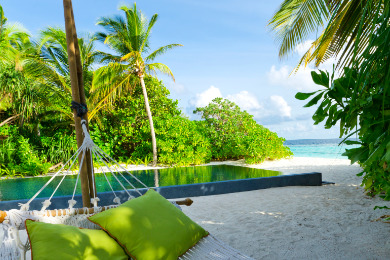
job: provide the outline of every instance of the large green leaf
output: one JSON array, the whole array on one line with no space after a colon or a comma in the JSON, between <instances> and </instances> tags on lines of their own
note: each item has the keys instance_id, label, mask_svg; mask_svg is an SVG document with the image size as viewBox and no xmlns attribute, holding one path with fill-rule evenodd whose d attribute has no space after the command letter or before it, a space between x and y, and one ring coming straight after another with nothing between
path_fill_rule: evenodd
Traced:
<instances>
[{"instance_id":1,"label":"large green leaf","mask_svg":"<svg viewBox=\"0 0 390 260\"><path fill-rule=\"evenodd\" d=\"M303 106L306 107L310 107L318 103L318 102L322 97L324 93L325 92L322 92L316 96L305 105Z\"/></svg>"},{"instance_id":2,"label":"large green leaf","mask_svg":"<svg viewBox=\"0 0 390 260\"><path fill-rule=\"evenodd\" d=\"M296 93L295 98L299 100L305 100L314 94L318 92L319 91L313 91L315 92L306 93L300 92Z\"/></svg>"},{"instance_id":3,"label":"large green leaf","mask_svg":"<svg viewBox=\"0 0 390 260\"><path fill-rule=\"evenodd\" d=\"M323 71L319 70L321 71L318 73L315 71L311 71L311 75L314 82L315 83L318 85L325 86L323 87L329 88L329 75Z\"/></svg>"},{"instance_id":4,"label":"large green leaf","mask_svg":"<svg viewBox=\"0 0 390 260\"><path fill-rule=\"evenodd\" d=\"M358 148L346 149L346 151L341 155L346 156L351 160L351 164L352 164L359 161L364 161L368 153L368 148L366 147L360 147Z\"/></svg>"}]
</instances>

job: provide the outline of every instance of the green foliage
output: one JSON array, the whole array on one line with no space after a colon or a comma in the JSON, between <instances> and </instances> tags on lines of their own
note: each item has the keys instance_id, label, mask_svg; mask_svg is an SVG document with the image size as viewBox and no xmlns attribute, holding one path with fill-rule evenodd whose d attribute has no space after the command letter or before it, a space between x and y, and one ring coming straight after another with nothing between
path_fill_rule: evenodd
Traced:
<instances>
[{"instance_id":1,"label":"green foliage","mask_svg":"<svg viewBox=\"0 0 390 260\"><path fill-rule=\"evenodd\" d=\"M37 175L47 173L51 165L52 164L46 163L45 158L40 158L32 146L29 142L29 140L18 133L16 128L13 127L8 130L9 137L6 140L0 141L0 174L3 175L14 176Z\"/></svg>"},{"instance_id":2,"label":"green foliage","mask_svg":"<svg viewBox=\"0 0 390 260\"><path fill-rule=\"evenodd\" d=\"M341 1L329 1L329 11L332 15L323 32L300 61L307 63L315 59L317 65L328 58L340 56L337 65L340 69L346 64L341 77L334 79L334 71L331 78L327 72L312 72L313 82L322 87L319 91L308 93L297 93L296 98L300 100L305 100L311 98L305 107L313 106L319 104L313 116L314 124L325 122L325 129L340 124L340 137L345 137L344 143L361 145L357 148L349 149L344 153L353 162L358 162L364 170L358 175L363 177L362 184L368 192L373 195L378 194L386 200L390 200L390 80L390 2L381 0L364 1L354 0L343 0ZM294 15L294 9L299 9L304 0L297 4L293 1L286 0L281 11L287 15L282 19L276 16L276 21L285 21L284 30L297 37L282 39L286 42L301 40L308 34L299 34L290 30L289 19L296 22L300 22ZM307 20L300 25L301 29L307 29L308 24L313 24L313 21ZM346 139L354 134L358 135L360 141L350 141ZM319 6L310 10L304 12L315 14ZM317 13L317 19L322 19ZM312 30L319 26L312 26Z\"/></svg>"},{"instance_id":3,"label":"green foliage","mask_svg":"<svg viewBox=\"0 0 390 260\"><path fill-rule=\"evenodd\" d=\"M0 67L0 111L6 112L0 116L0 119L4 119L11 116L16 115L23 119L21 122L32 119L36 115L40 108L40 101L41 97L37 88L33 81L25 77L25 76L22 72L17 70L14 65Z\"/></svg>"},{"instance_id":4,"label":"green foliage","mask_svg":"<svg viewBox=\"0 0 390 260\"><path fill-rule=\"evenodd\" d=\"M329 79L329 74L322 72L319 73L313 72L313 79L320 77L331 82L331 86L319 91L324 96L312 118L316 124L324 121L326 129L335 126L338 122L340 125L340 137L348 137L356 133L359 137L359 141L355 141L343 140L347 144L359 144L361 147L346 150L345 154L351 161L351 163L358 162L362 166L363 172L359 175L364 175L363 180L364 187L372 194L380 194L386 199L390 199L390 113L386 112L390 110L390 91L384 92L384 85L376 83L383 81L380 75L371 78L366 90L361 92L357 95L356 90L359 86L359 73L354 69L345 68L344 76L337 79ZM296 97L304 97L305 93L298 93ZM316 93L307 93L307 99ZM313 102L315 97L308 102Z\"/></svg>"},{"instance_id":5,"label":"green foliage","mask_svg":"<svg viewBox=\"0 0 390 260\"><path fill-rule=\"evenodd\" d=\"M94 97L102 100L98 103L106 102L111 103L122 90L127 90L132 87L129 83L133 81L135 75L138 79L143 88L145 107L147 111L150 124L150 132L152 140L153 162L154 167L157 163L157 144L152 116L150 112L148 97L145 89L150 87L144 83L144 76L156 76L157 72L165 74L174 80L173 74L166 64L153 62L157 57L163 54L167 51L176 47L181 46L180 44L170 44L159 48L151 53L150 46L150 40L152 29L159 17L155 13L149 21L145 16L137 7L135 2L132 7L123 5L119 9L124 12L124 16L103 17L98 20L97 24L103 28L105 32L98 32L95 37L109 46L115 53L102 53L102 61L110 63L106 66L101 68L96 71L92 89Z\"/></svg>"},{"instance_id":6,"label":"green foliage","mask_svg":"<svg viewBox=\"0 0 390 260\"><path fill-rule=\"evenodd\" d=\"M206 135L210 140L212 151L212 158L219 160L245 158L247 163L260 163L267 159L279 159L291 156L292 154L288 147L283 146L284 139L278 137L275 133L256 123L252 116L245 111L241 111L239 107L231 101L220 98L215 98L208 106L201 108L197 108L193 113L199 113L204 121L199 121L198 125L203 128Z\"/></svg>"},{"instance_id":7,"label":"green foliage","mask_svg":"<svg viewBox=\"0 0 390 260\"><path fill-rule=\"evenodd\" d=\"M379 27L377 21L379 17L387 12L386 6L390 2L387 0L371 0L367 1L355 0L284 0L279 8L270 20L269 25L270 29L274 31L276 38L280 43L279 56L282 57L292 53L298 45L312 38L315 33L317 38L312 43L310 47L300 60L297 66L297 70L301 64L306 65L314 61L317 67L330 58L334 57L338 57L337 68L341 69L345 66L352 67L355 61L355 55L359 56L363 54L371 37ZM382 38L384 42L390 39Z\"/></svg>"},{"instance_id":8,"label":"green foliage","mask_svg":"<svg viewBox=\"0 0 390 260\"><path fill-rule=\"evenodd\" d=\"M48 161L55 164L62 162L73 155L77 150L77 144L76 139L74 134L69 131L65 131L62 129L58 129L60 130L55 131L53 136L43 136L41 139L43 149Z\"/></svg>"},{"instance_id":9,"label":"green foliage","mask_svg":"<svg viewBox=\"0 0 390 260\"><path fill-rule=\"evenodd\" d=\"M135 84L134 89L130 93L122 94L115 102L115 110L102 113L101 125L92 126L91 135L97 145L102 148L105 152L121 161L138 164L140 163L147 164L152 158L152 149L149 123L145 109L145 105L140 84ZM148 93L151 110L154 120L157 141L158 145L159 163L170 165L185 165L205 163L210 160L209 142L198 130L196 124L188 119L181 116L181 112L177 106L177 102L168 98L169 92L161 82L151 77L146 77L145 80L148 87Z\"/></svg>"},{"instance_id":10,"label":"green foliage","mask_svg":"<svg viewBox=\"0 0 390 260\"><path fill-rule=\"evenodd\" d=\"M211 146L209 140L200 132L196 123L182 116L173 116L169 115L164 118L157 118L155 117L157 141L159 149L159 161L164 164L180 166L207 163L211 158Z\"/></svg>"}]
</instances>

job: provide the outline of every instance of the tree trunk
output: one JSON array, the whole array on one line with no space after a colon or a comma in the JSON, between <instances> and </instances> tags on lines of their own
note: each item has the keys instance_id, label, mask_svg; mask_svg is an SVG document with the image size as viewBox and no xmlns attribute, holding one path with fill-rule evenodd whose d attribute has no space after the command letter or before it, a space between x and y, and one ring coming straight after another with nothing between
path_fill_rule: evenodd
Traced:
<instances>
[{"instance_id":1,"label":"tree trunk","mask_svg":"<svg viewBox=\"0 0 390 260\"><path fill-rule=\"evenodd\" d=\"M76 102L80 103L80 92L78 78L76 56L74 37L73 31L75 27L74 22L72 15L72 5L71 0L63 0L66 33L67 47L68 58L70 75L72 92L72 99ZM91 198L90 194L87 163L85 159L81 166L80 177L83 203L83 207L91 207L90 197ZM82 131L81 123L81 119L77 115L75 108L74 110L74 114L76 137L78 147L80 147L84 139ZM79 163L81 160L81 153L79 156Z\"/></svg>"},{"instance_id":2,"label":"tree trunk","mask_svg":"<svg viewBox=\"0 0 390 260\"><path fill-rule=\"evenodd\" d=\"M154 187L159 187L159 177L158 170L156 169L152 170L154 171Z\"/></svg>"},{"instance_id":3,"label":"tree trunk","mask_svg":"<svg viewBox=\"0 0 390 260\"><path fill-rule=\"evenodd\" d=\"M83 68L81 62L80 51L78 41L77 33L74 20L73 7L71 2L71 17L73 22L72 26L73 32L73 40L75 47L76 66L77 72L77 76L79 89L80 103L87 104L85 94L84 88L83 73ZM93 174L94 169L93 168L92 152L90 150L86 150L86 161L89 187L90 197L94 199L97 195L95 180ZM84 117L86 121L86 126L89 133L88 112Z\"/></svg>"},{"instance_id":4,"label":"tree trunk","mask_svg":"<svg viewBox=\"0 0 390 260\"><path fill-rule=\"evenodd\" d=\"M0 123L0 127L6 124L11 122L17 118L17 117L21 115L21 113L16 115L15 115L8 118L2 122Z\"/></svg>"},{"instance_id":5,"label":"tree trunk","mask_svg":"<svg viewBox=\"0 0 390 260\"><path fill-rule=\"evenodd\" d=\"M138 75L141 85L143 93L146 111L147 113L150 125L152 141L153 155L153 165L154 167L157 166L157 148L155 134L152 116L150 109L148 98L143 75Z\"/></svg>"}]
</instances>

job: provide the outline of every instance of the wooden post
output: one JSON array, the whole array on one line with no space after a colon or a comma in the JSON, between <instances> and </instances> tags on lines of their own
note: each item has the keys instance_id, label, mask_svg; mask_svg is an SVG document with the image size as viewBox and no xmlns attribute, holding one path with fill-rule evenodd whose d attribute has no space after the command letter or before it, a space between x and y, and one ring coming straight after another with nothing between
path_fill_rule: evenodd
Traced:
<instances>
[{"instance_id":1,"label":"wooden post","mask_svg":"<svg viewBox=\"0 0 390 260\"><path fill-rule=\"evenodd\" d=\"M75 44L73 31L75 27L74 22L72 15L72 4L71 0L63 0L64 12L66 34L69 68L73 101L81 103L81 97L80 92L85 90L80 90L78 73L77 72L77 66ZM80 178L81 184L82 193L83 207L91 207L89 183L87 163L86 158L84 158L84 162L81 166ZM77 115L76 109L74 112L74 116L77 144L79 148L81 146L84 138L82 133L81 120ZM81 160L81 154L79 157L79 163Z\"/></svg>"},{"instance_id":2,"label":"wooden post","mask_svg":"<svg viewBox=\"0 0 390 260\"><path fill-rule=\"evenodd\" d=\"M80 52L77 34L77 30L76 30L72 1L71 4L71 12L73 24L72 30L73 32L73 39L75 46L76 65L77 71L78 84L80 99L80 103L85 104L86 104L86 100L84 88L83 75L83 68L82 68ZM86 154L87 169L88 177L89 189L90 197L92 198L96 196L95 181L92 174L93 168L93 163L91 163L92 156L91 151L87 151ZM89 132L88 119L88 115L87 113L83 118L87 121L86 125Z\"/></svg>"}]
</instances>

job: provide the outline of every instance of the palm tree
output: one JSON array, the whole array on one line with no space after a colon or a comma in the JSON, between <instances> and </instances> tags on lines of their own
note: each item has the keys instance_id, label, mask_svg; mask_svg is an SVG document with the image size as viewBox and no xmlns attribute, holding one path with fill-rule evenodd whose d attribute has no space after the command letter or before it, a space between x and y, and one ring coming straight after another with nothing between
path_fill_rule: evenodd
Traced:
<instances>
[{"instance_id":1,"label":"palm tree","mask_svg":"<svg viewBox=\"0 0 390 260\"><path fill-rule=\"evenodd\" d=\"M339 59L337 66L340 68L351 65L357 56L361 55L368 44L370 38L377 28L375 21L384 11L384 7L386 0L372 0L368 1L354 0L284 0L280 7L273 16L269 23L269 27L276 33L276 38L280 43L279 56L284 57L293 51L296 45L310 37L320 29L318 36L312 44L310 48L301 59L297 66L297 70L302 63L306 65L314 61L317 67L326 60L332 57L338 57Z\"/></svg>"},{"instance_id":2,"label":"palm tree","mask_svg":"<svg viewBox=\"0 0 390 260\"><path fill-rule=\"evenodd\" d=\"M0 66L2 65L9 64L15 62L15 56L20 49L22 45L29 41L29 35L22 26L16 23L12 24L8 23L8 19L4 16L4 12L2 7L0 4Z\"/></svg>"},{"instance_id":3,"label":"palm tree","mask_svg":"<svg viewBox=\"0 0 390 260\"><path fill-rule=\"evenodd\" d=\"M0 72L0 91L14 107L12 120L19 116L23 120L33 118L38 123L37 117L39 117L39 121L55 118L58 124L64 124L70 127L73 120L73 116L72 112L69 108L71 101L71 91L66 39L66 35L63 29L48 27L40 32L40 38L38 43L33 42L27 37L12 42L12 61L4 62L3 68ZM93 66L100 58L100 52L95 50L96 38L88 37L78 39L83 72L83 77L87 97L92 84ZM94 110L95 106L92 102L88 107L94 115ZM19 96L18 100L14 99ZM12 77L16 79L12 81Z\"/></svg>"},{"instance_id":4,"label":"palm tree","mask_svg":"<svg viewBox=\"0 0 390 260\"><path fill-rule=\"evenodd\" d=\"M6 124L10 123L20 117L20 126L27 119L35 117L40 107L38 102L40 93L36 83L40 80L31 77L29 68L33 57L37 57L37 54L34 43L30 40L30 36L21 25L16 24L9 24L0 4L0 110L6 111L5 116L9 117L0 123L0 126Z\"/></svg>"},{"instance_id":5,"label":"palm tree","mask_svg":"<svg viewBox=\"0 0 390 260\"><path fill-rule=\"evenodd\" d=\"M41 77L45 79L45 86L48 96L52 102L52 109L60 112L69 122L73 121L73 114L69 107L71 100L70 76L67 51L66 36L64 29L49 27L41 31L40 36L41 36L39 46L40 54L40 58L43 62L44 66L40 69ZM100 60L100 52L95 50L95 46L96 38L87 36L84 38L79 38L78 40L80 51L80 55L83 72L83 76L86 96L88 97L89 92L92 83L93 65ZM87 105L92 113L95 107L92 102Z\"/></svg>"},{"instance_id":6,"label":"palm tree","mask_svg":"<svg viewBox=\"0 0 390 260\"><path fill-rule=\"evenodd\" d=\"M145 106L149 121L151 132L153 155L153 166L157 166L157 148L152 116L150 109L147 92L145 85L144 76L160 72L169 76L174 80L174 77L171 71L165 64L159 63L152 63L156 57L175 47L182 45L178 44L171 44L161 47L150 53L149 41L152 28L157 21L158 15L155 13L149 21L145 17L136 7L135 3L133 7L121 6L119 9L125 13L125 19L121 16L109 17L104 17L100 18L97 24L101 26L106 31L97 33L97 38L109 46L117 54L111 54L105 53L103 61L108 63L108 65L97 70L94 75L93 85L92 90L101 101L99 106L106 102L112 101L123 90L131 88L134 75L138 78L143 91Z\"/></svg>"}]
</instances>

